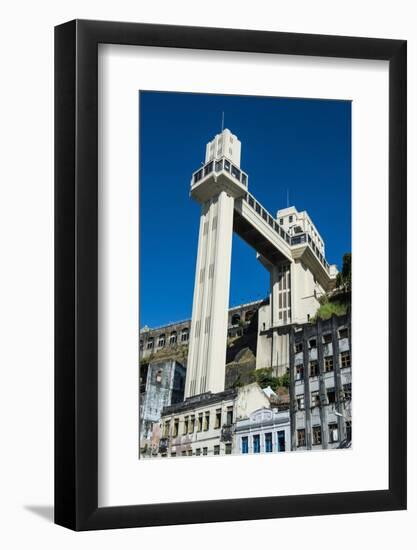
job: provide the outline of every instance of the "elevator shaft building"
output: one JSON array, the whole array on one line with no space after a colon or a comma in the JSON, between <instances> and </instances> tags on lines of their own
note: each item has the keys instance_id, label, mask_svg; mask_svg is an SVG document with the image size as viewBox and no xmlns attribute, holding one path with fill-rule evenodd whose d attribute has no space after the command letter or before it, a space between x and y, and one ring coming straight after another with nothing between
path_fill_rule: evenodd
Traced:
<instances>
[{"instance_id":1,"label":"elevator shaft building","mask_svg":"<svg viewBox=\"0 0 417 550\"><path fill-rule=\"evenodd\" d=\"M257 368L272 367L276 376L285 373L289 366L289 336L278 328L295 323L306 323L314 316L318 308L320 296L334 287L337 271L336 266L329 265L325 258L325 244L307 212L299 212L293 207L278 210L276 217L270 214L248 190L248 175L241 168L241 141L226 128L206 145L205 160L201 167L192 174L190 196L200 204L201 210L199 234L185 392L185 398L209 392L216 393L224 390L232 245L232 236L234 231L256 251L258 259L270 274L270 303L260 311L257 360Z\"/></svg>"}]
</instances>

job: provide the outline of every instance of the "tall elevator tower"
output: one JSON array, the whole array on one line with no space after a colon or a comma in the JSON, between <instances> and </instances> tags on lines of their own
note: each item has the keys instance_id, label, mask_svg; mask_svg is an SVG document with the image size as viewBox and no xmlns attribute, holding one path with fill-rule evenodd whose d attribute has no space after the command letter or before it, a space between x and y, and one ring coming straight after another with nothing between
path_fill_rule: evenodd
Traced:
<instances>
[{"instance_id":1,"label":"tall elevator tower","mask_svg":"<svg viewBox=\"0 0 417 550\"><path fill-rule=\"evenodd\" d=\"M190 196L201 205L201 211L192 314L185 392L185 397L189 397L210 391L214 393L224 390L230 277L234 207L234 201L247 193L248 177L240 168L241 142L226 128L206 145L205 163L192 174Z\"/></svg>"}]
</instances>

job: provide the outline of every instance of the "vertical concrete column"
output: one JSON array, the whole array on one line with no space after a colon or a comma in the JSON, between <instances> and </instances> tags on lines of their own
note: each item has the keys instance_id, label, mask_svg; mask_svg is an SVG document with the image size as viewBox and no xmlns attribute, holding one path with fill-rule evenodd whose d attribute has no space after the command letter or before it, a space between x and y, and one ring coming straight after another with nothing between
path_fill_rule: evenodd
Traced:
<instances>
[{"instance_id":1,"label":"vertical concrete column","mask_svg":"<svg viewBox=\"0 0 417 550\"><path fill-rule=\"evenodd\" d=\"M311 395L310 390L309 367L309 349L308 340L306 336L306 331L304 328L303 333L303 352L304 386L304 396L305 418L305 428L306 446L307 450L311 450L312 446L312 436L311 413Z\"/></svg>"},{"instance_id":2,"label":"vertical concrete column","mask_svg":"<svg viewBox=\"0 0 417 550\"><path fill-rule=\"evenodd\" d=\"M319 319L316 324L317 330L316 334L317 352L317 358L319 369L319 386L320 408L320 422L321 426L322 448L327 450L328 446L328 423L327 421L328 417L327 412L328 402L325 381L325 372L323 350L322 321Z\"/></svg>"},{"instance_id":3,"label":"vertical concrete column","mask_svg":"<svg viewBox=\"0 0 417 550\"><path fill-rule=\"evenodd\" d=\"M224 387L230 278L233 224L234 199L223 191L203 205L201 215L194 291L192 321L191 326L185 392L185 398L209 391L216 392L222 391Z\"/></svg>"},{"instance_id":4,"label":"vertical concrete column","mask_svg":"<svg viewBox=\"0 0 417 550\"><path fill-rule=\"evenodd\" d=\"M342 383L340 367L340 362L337 319L336 316L332 316L332 340L333 356L334 372L335 394L335 404L336 410L341 416L338 415L337 418L339 441L346 439L346 423L344 415L343 400L341 399L342 387Z\"/></svg>"},{"instance_id":5,"label":"vertical concrete column","mask_svg":"<svg viewBox=\"0 0 417 550\"><path fill-rule=\"evenodd\" d=\"M270 279L271 321L272 334L271 357L271 365L275 376L278 375L278 342L279 338L278 331L273 329L279 325L279 271L278 266L273 266L270 270Z\"/></svg>"},{"instance_id":6,"label":"vertical concrete column","mask_svg":"<svg viewBox=\"0 0 417 550\"><path fill-rule=\"evenodd\" d=\"M291 441L291 451L295 451L297 447L296 434L297 427L296 424L296 407L295 386L295 382L294 347L294 331L293 327L290 327L289 338L289 383L290 405L290 419Z\"/></svg>"}]
</instances>

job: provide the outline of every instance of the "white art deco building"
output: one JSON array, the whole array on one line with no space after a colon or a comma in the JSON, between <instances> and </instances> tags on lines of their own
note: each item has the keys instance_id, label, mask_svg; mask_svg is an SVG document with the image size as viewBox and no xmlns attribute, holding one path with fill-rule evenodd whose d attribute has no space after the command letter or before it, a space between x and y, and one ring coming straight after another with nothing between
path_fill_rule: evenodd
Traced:
<instances>
[{"instance_id":1,"label":"white art deco building","mask_svg":"<svg viewBox=\"0 0 417 550\"><path fill-rule=\"evenodd\" d=\"M258 259L270 274L270 301L259 309L258 349L256 359L257 368L272 367L276 376L287 372L289 362L289 336L279 329L286 325L308 322L315 314L319 306L318 297L334 287L338 268L326 262L324 242L307 212L299 212L293 207L278 210L276 217L270 214L248 190L248 176L241 168L241 142L227 128L207 144L204 164L192 174L190 196L201 205L199 237L185 391L185 398L210 392L215 393L224 391L230 278L233 231L256 250Z\"/></svg>"}]
</instances>

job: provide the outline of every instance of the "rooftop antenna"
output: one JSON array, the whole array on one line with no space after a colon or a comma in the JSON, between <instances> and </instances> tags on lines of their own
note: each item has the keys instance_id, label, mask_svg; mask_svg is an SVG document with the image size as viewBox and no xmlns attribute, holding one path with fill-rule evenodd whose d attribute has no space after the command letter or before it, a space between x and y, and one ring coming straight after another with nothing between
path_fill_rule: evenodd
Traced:
<instances>
[{"instance_id":1,"label":"rooftop antenna","mask_svg":"<svg viewBox=\"0 0 417 550\"><path fill-rule=\"evenodd\" d=\"M224 111L222 111L222 121L221 132L223 132L224 128Z\"/></svg>"}]
</instances>

